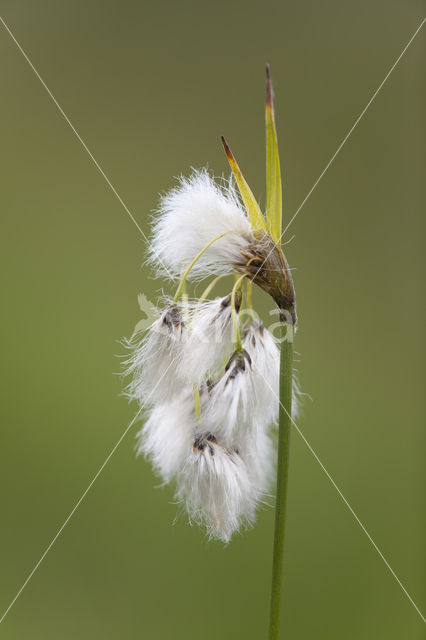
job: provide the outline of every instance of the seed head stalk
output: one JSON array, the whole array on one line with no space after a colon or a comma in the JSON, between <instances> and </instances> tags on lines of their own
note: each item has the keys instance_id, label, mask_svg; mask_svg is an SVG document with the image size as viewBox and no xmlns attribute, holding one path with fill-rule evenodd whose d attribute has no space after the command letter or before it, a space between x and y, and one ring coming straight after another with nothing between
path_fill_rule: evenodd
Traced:
<instances>
[{"instance_id":1,"label":"seed head stalk","mask_svg":"<svg viewBox=\"0 0 426 640\"><path fill-rule=\"evenodd\" d=\"M296 319L295 306L292 313L286 314L281 327L280 371L279 394L279 423L276 500L275 507L275 521L273 551L269 633L269 640L277 640L279 636L280 610L283 572L283 563L288 485L290 436L292 409L293 349L294 331ZM282 238L283 218L281 173L275 119L271 78L269 66L267 64L266 101L265 117L267 154L266 159L267 189L267 208L270 213L270 228L272 234L280 244ZM292 298L294 302L294 288ZM291 279L291 275L286 276Z\"/></svg>"},{"instance_id":2,"label":"seed head stalk","mask_svg":"<svg viewBox=\"0 0 426 640\"><path fill-rule=\"evenodd\" d=\"M237 278L233 287L231 297L231 310L234 329L236 345L236 351L240 352L243 350L240 330L239 323L238 315L237 311L236 298L237 293L241 293L242 284L246 276L244 275Z\"/></svg>"},{"instance_id":3,"label":"seed head stalk","mask_svg":"<svg viewBox=\"0 0 426 640\"><path fill-rule=\"evenodd\" d=\"M233 229L224 232L218 235L208 242L199 252L190 263L184 272L174 297L174 302L177 302L179 298L182 294L185 286L186 280L190 272L197 262L205 252L209 249L212 244L226 235L230 233L236 233L237 231Z\"/></svg>"},{"instance_id":4,"label":"seed head stalk","mask_svg":"<svg viewBox=\"0 0 426 640\"><path fill-rule=\"evenodd\" d=\"M280 357L280 389L279 426L278 449L277 478L274 539L273 548L272 578L270 612L269 640L276 640L279 636L280 608L282 581L287 499L291 419L292 401L293 338L294 334L294 329L292 325L285 324L282 328L282 337Z\"/></svg>"}]
</instances>

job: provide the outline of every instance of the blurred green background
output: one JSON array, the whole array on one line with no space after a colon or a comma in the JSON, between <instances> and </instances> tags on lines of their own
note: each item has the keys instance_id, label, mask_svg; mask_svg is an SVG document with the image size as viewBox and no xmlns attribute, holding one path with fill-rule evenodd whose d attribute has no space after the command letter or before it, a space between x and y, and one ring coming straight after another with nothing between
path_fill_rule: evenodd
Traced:
<instances>
[{"instance_id":1,"label":"blurred green background","mask_svg":"<svg viewBox=\"0 0 426 640\"><path fill-rule=\"evenodd\" d=\"M145 232L159 192L174 184L174 176L207 163L216 174L228 171L218 136L226 134L255 193L264 201L264 62L272 63L287 219L293 214L423 18L424 5L419 1L321 2L180 2L3 0L4 19ZM0 31L1 79L2 334L1 558L0 603L4 611L128 424L136 410L120 397L120 340L141 318L136 296L141 291L153 300L163 285L141 268L146 248L137 230L3 27ZM298 293L300 380L314 402L307 402L300 427L417 604L424 609L424 385L425 381L424 226L424 55L426 33L422 30L296 219L288 235L297 234L287 249ZM135 426L127 435L2 624L0 637L10 640L150 638L264 639L268 615L273 509L261 511L255 528L235 538L228 547L206 541L202 532L178 517L171 490L159 488L148 464L134 455ZM425 637L422 621L299 436L293 432L282 623L283 639L417 639Z\"/></svg>"}]
</instances>

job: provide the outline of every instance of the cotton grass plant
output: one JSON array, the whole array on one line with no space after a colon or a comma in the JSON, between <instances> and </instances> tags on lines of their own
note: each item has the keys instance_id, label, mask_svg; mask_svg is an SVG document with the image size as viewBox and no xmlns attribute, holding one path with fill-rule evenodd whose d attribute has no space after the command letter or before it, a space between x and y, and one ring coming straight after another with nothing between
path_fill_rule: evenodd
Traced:
<instances>
[{"instance_id":1,"label":"cotton grass plant","mask_svg":"<svg viewBox=\"0 0 426 640\"><path fill-rule=\"evenodd\" d=\"M275 470L277 481L270 629L270 638L278 637L279 614L289 454L290 422L295 403L295 387L293 383L293 340L297 318L293 280L281 243L282 217L282 188L270 74L267 66L267 93L266 97L267 197L265 213L259 207L224 137L222 141L232 172L230 179L215 180L206 169L196 170L162 198L153 220L149 262L159 276L166 276L177 284L175 297L164 297L159 301L157 318L146 331L135 333L129 341L130 356L126 362L126 373L131 377L126 393L144 409L144 423L138 435L138 451L147 457L164 483L173 485L177 499L186 509L190 522L203 526L209 537L228 543L235 532L254 523L257 508L271 493ZM252 304L252 284L259 287L271 297L279 311L280 335L278 339L259 321ZM185 285L188 280L199 282L210 279L199 299L188 299ZM228 293L222 297L210 297L218 281L233 274ZM276 450L276 429L278 425L278 454Z\"/></svg>"}]
</instances>

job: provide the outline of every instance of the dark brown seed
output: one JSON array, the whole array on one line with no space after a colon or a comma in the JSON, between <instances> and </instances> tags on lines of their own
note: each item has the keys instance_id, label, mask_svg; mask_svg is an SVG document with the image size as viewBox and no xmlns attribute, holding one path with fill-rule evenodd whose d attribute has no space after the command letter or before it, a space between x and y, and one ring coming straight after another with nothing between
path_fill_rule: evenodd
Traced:
<instances>
[{"instance_id":1,"label":"dark brown seed","mask_svg":"<svg viewBox=\"0 0 426 640\"><path fill-rule=\"evenodd\" d=\"M166 310L163 317L163 324L167 326L168 328L173 329L171 328L177 329L184 326L184 323L180 311L176 305L170 305Z\"/></svg>"}]
</instances>

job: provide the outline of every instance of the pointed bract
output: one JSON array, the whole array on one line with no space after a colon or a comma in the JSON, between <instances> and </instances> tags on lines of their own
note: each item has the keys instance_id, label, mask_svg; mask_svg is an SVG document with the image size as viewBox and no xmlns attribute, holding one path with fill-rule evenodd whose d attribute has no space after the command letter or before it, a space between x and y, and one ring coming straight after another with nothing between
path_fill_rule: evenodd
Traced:
<instances>
[{"instance_id":1,"label":"pointed bract","mask_svg":"<svg viewBox=\"0 0 426 640\"><path fill-rule=\"evenodd\" d=\"M267 79L266 84L266 107L265 111L266 131L266 177L267 193L266 214L271 235L275 241L279 244L281 240L282 216L282 189L280 165L274 111L272 85L269 64L266 68Z\"/></svg>"},{"instance_id":2,"label":"pointed bract","mask_svg":"<svg viewBox=\"0 0 426 640\"><path fill-rule=\"evenodd\" d=\"M267 227L265 219L259 206L238 165L235 158L230 149L223 135L221 139L232 171L235 179L252 226L254 230L261 230L266 231Z\"/></svg>"}]
</instances>

